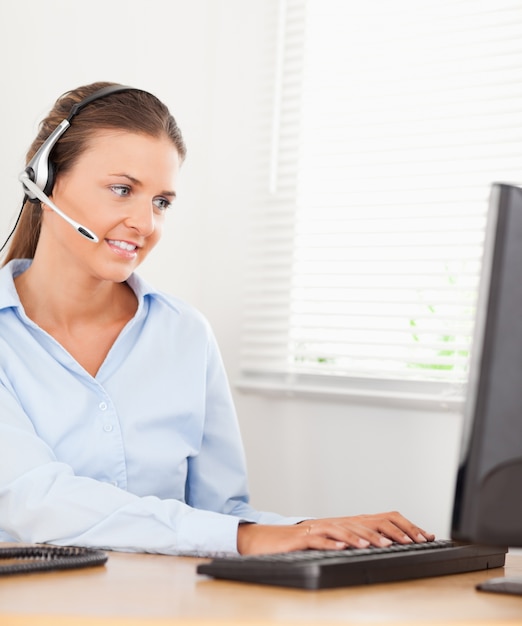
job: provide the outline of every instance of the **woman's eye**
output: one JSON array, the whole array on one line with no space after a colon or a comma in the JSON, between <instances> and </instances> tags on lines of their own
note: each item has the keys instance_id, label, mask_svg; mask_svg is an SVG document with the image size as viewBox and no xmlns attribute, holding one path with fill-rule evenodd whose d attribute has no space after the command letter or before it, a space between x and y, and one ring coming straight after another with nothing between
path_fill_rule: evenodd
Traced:
<instances>
[{"instance_id":1,"label":"woman's eye","mask_svg":"<svg viewBox=\"0 0 522 626\"><path fill-rule=\"evenodd\" d=\"M130 193L130 187L126 185L112 185L111 188L112 191L119 196L122 197L128 196Z\"/></svg>"},{"instance_id":2,"label":"woman's eye","mask_svg":"<svg viewBox=\"0 0 522 626\"><path fill-rule=\"evenodd\" d=\"M169 209L171 206L171 202L169 201L165 198L159 197L160 198L155 198L153 201L154 206L155 206L162 211Z\"/></svg>"}]
</instances>

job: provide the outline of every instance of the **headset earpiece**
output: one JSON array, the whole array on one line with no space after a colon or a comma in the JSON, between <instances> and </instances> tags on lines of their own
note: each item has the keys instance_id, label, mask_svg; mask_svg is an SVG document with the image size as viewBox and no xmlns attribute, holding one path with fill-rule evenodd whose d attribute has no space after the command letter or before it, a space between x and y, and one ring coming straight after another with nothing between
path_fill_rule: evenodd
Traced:
<instances>
[{"instance_id":1,"label":"headset earpiece","mask_svg":"<svg viewBox=\"0 0 522 626\"><path fill-rule=\"evenodd\" d=\"M32 158L25 169L26 174L46 195L50 195L54 184L54 168L50 158L50 154L55 145L58 140L71 124L67 119L62 121L58 127L52 132ZM33 192L24 187L27 196L30 201L35 203L40 201Z\"/></svg>"}]
</instances>

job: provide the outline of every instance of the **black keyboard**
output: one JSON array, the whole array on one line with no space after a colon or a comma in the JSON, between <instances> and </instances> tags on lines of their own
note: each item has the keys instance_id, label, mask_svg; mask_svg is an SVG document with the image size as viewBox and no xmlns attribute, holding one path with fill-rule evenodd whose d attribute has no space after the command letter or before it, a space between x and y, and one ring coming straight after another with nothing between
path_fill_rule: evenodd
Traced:
<instances>
[{"instance_id":1,"label":"black keyboard","mask_svg":"<svg viewBox=\"0 0 522 626\"><path fill-rule=\"evenodd\" d=\"M434 542L402 545L394 544L385 548L348 549L340 551L327 551L309 550L265 555L220 557L197 566L197 573L220 579L310 589L331 588L406 580L503 567L507 548L495 548L454 542L450 540L438 540Z\"/></svg>"}]
</instances>

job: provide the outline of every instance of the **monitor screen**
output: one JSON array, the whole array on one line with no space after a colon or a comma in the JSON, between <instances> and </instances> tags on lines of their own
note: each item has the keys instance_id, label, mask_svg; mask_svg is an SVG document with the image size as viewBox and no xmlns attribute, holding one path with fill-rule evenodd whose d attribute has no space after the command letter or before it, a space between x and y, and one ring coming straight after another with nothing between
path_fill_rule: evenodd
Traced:
<instances>
[{"instance_id":1,"label":"monitor screen","mask_svg":"<svg viewBox=\"0 0 522 626\"><path fill-rule=\"evenodd\" d=\"M474 336L472 350L463 428L463 434L455 494L451 533L455 540L501 546L522 547L522 186L496 183L492 186L488 216Z\"/></svg>"}]
</instances>

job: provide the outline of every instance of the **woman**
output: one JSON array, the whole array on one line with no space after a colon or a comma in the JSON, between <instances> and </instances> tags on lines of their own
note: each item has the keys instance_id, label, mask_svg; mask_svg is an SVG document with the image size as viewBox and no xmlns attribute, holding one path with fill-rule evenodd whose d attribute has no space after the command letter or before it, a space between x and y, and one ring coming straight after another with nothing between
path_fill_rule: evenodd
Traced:
<instances>
[{"instance_id":1,"label":"woman","mask_svg":"<svg viewBox=\"0 0 522 626\"><path fill-rule=\"evenodd\" d=\"M243 451L231 396L216 342L206 320L190 306L145 284L134 272L159 241L166 214L176 195L178 172L186 153L182 135L166 107L148 92L119 85L100 82L73 90L57 100L29 151L27 168L21 177L27 197L0 275L0 540L90 546L116 550L185 554L227 552L248 554L311 548L324 549L428 541L434 537L396 513L318 520L291 518L256 511L249 505Z\"/></svg>"}]
</instances>

